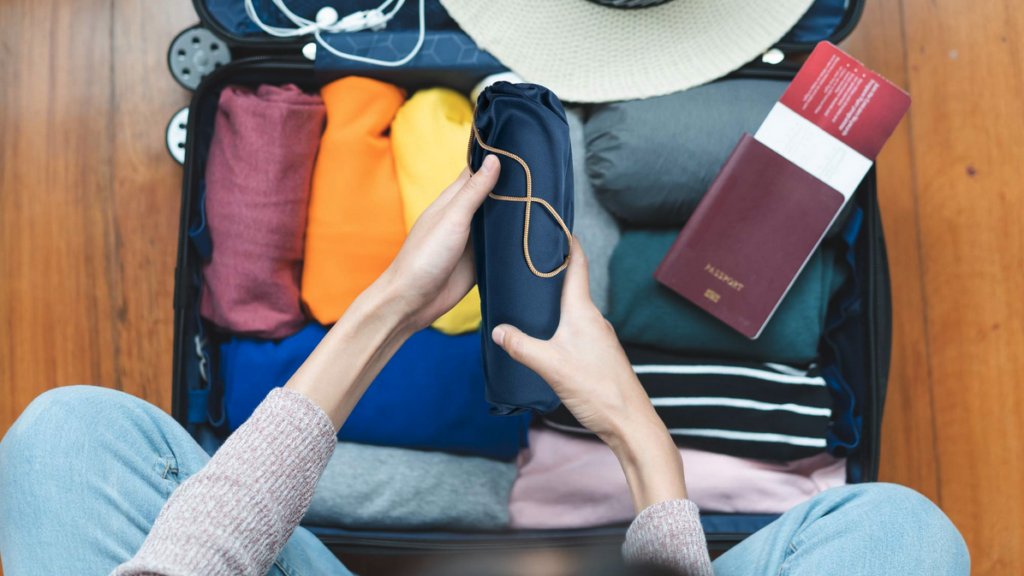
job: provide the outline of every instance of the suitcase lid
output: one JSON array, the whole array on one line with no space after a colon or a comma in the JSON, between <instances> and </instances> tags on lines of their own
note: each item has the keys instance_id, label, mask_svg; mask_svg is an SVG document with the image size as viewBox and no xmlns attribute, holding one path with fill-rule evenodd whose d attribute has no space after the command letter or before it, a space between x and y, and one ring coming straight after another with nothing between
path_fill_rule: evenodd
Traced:
<instances>
[{"instance_id":1,"label":"suitcase lid","mask_svg":"<svg viewBox=\"0 0 1024 576\"><path fill-rule=\"evenodd\" d=\"M244 0L192 0L202 25L221 37L237 55L250 55L274 53L295 54L314 39L310 36L280 38L267 34L251 21L246 13ZM815 0L807 12L779 43L765 53L763 60L770 64L778 63L788 54L809 53L819 41L826 40L836 44L847 37L857 25L863 11L865 0ZM334 7L342 17L354 11L372 9L379 5L379 0L285 0L287 7L298 16L314 20L319 10L325 7ZM440 33L447 38L467 38L437 0L425 0L425 25L429 35ZM388 33L412 37L411 47L417 35L418 17L415 0L409 0L386 27ZM268 26L293 27L271 0L252 0L255 11ZM360 36L372 36L372 33L323 35L326 41L338 46L344 45L350 50L372 50L374 43ZM332 67L321 62L320 54L327 51L317 50L317 68ZM351 62L335 58L346 67L350 67Z\"/></svg>"}]
</instances>

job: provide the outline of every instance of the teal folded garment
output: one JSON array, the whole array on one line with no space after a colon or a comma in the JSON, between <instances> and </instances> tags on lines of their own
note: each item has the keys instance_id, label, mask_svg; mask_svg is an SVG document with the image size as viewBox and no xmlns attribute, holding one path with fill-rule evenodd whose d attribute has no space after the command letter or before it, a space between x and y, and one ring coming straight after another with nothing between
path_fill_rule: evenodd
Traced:
<instances>
[{"instance_id":1,"label":"teal folded garment","mask_svg":"<svg viewBox=\"0 0 1024 576\"><path fill-rule=\"evenodd\" d=\"M812 256L758 339L750 340L656 281L652 275L678 234L678 231L635 230L624 233L613 254L610 266L611 304L609 319L622 342L652 347L671 352L800 365L808 364L815 359L822 334L829 301L846 279L847 269L839 260L835 249L823 245Z\"/></svg>"}]
</instances>

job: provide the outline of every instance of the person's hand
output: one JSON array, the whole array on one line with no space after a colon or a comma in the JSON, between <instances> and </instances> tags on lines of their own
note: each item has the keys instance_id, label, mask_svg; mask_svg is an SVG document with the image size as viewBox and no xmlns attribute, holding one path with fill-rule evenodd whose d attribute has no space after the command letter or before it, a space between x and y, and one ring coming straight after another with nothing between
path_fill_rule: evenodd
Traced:
<instances>
[{"instance_id":1,"label":"person's hand","mask_svg":"<svg viewBox=\"0 0 1024 576\"><path fill-rule=\"evenodd\" d=\"M473 216L497 181L500 165L496 157L488 156L474 177L466 170L423 212L409 233L398 255L385 272L357 298L285 386L306 395L329 416L336 430L340 429L362 395L386 363L411 334L429 325L466 295L476 282L472 250L469 243L470 225Z\"/></svg>"},{"instance_id":2,"label":"person's hand","mask_svg":"<svg viewBox=\"0 0 1024 576\"><path fill-rule=\"evenodd\" d=\"M650 401L633 370L610 324L592 302L589 289L588 263L578 239L574 238L563 286L560 323L553 337L546 341L536 339L509 325L500 325L494 329L492 337L512 358L533 370L548 383L579 422L608 443L615 444L631 427L631 422L641 418L657 418Z\"/></svg>"},{"instance_id":3,"label":"person's hand","mask_svg":"<svg viewBox=\"0 0 1024 576\"><path fill-rule=\"evenodd\" d=\"M589 290L588 264L579 241L574 237L562 293L560 323L552 339L545 341L528 336L515 327L505 324L495 327L492 339L514 359L533 370L549 384L576 419L610 446L620 461L630 486L637 513L652 504L665 500L686 497L681 458L665 426L651 404L615 334L614 329L592 302Z\"/></svg>"},{"instance_id":4,"label":"person's hand","mask_svg":"<svg viewBox=\"0 0 1024 576\"><path fill-rule=\"evenodd\" d=\"M406 316L413 330L425 328L457 304L472 288L476 282L473 252L469 239L471 222L474 214L495 186L500 172L500 164L495 156L488 155L480 168L472 177L467 169L422 213L409 233L399 253L380 280L392 293L401 313Z\"/></svg>"}]
</instances>

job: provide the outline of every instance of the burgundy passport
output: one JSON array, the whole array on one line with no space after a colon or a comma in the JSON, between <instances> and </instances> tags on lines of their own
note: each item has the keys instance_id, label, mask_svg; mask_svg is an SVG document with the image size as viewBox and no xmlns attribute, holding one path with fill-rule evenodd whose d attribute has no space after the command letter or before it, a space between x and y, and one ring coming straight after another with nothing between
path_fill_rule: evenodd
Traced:
<instances>
[{"instance_id":1,"label":"burgundy passport","mask_svg":"<svg viewBox=\"0 0 1024 576\"><path fill-rule=\"evenodd\" d=\"M749 338L757 338L829 228L871 166L881 148L909 107L909 96L831 44L820 43L754 136L744 135L656 271L653 277Z\"/></svg>"}]
</instances>

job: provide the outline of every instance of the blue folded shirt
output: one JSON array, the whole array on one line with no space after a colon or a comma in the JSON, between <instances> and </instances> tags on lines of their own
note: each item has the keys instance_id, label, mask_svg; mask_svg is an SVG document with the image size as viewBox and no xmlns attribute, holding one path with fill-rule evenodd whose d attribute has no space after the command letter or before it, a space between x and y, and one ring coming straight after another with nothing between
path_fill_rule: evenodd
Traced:
<instances>
[{"instance_id":1,"label":"blue folded shirt","mask_svg":"<svg viewBox=\"0 0 1024 576\"><path fill-rule=\"evenodd\" d=\"M430 328L415 334L403 345L383 369L363 396L338 434L339 439L362 443L453 452L506 460L514 458L525 444L528 415L515 418L497 418L489 415L484 393L484 382L479 333L448 337ZM220 374L225 386L225 404L229 426L233 431L246 420L272 389L283 386L319 343L328 329L314 322L295 335L276 342L235 337L221 345Z\"/></svg>"},{"instance_id":2,"label":"blue folded shirt","mask_svg":"<svg viewBox=\"0 0 1024 576\"><path fill-rule=\"evenodd\" d=\"M469 162L472 170L477 171L487 154L494 153L501 163L501 173L492 194L517 199L527 197L527 173L530 177L532 197L546 201L552 210L540 203L488 197L474 217L472 231L477 277L481 297L483 358L487 397L494 414L513 415L530 411L549 412L561 405L558 397L536 373L510 358L490 337L497 324L508 323L536 338L549 339L558 327L564 270L559 270L569 253L569 238L559 222L572 232L574 184L569 130L564 110L557 97L547 89L536 85L499 82L483 90L478 99L474 122L480 137L471 142ZM529 261L523 250L527 209L530 213L528 245ZM493 149L517 156L517 160ZM520 162L528 165L529 173Z\"/></svg>"}]
</instances>

